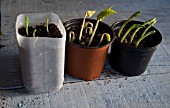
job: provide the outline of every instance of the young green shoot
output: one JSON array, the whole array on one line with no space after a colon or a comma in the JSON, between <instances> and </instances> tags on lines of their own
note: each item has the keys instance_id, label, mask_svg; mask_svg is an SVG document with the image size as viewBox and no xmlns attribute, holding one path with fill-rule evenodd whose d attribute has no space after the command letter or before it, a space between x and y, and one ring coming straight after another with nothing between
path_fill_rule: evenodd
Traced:
<instances>
[{"instance_id":1,"label":"young green shoot","mask_svg":"<svg viewBox=\"0 0 170 108\"><path fill-rule=\"evenodd\" d=\"M48 16L46 19L46 31L49 32L48 25Z\"/></svg>"},{"instance_id":2,"label":"young green shoot","mask_svg":"<svg viewBox=\"0 0 170 108\"><path fill-rule=\"evenodd\" d=\"M75 33L72 31L70 31L69 34L69 42L74 42L75 38Z\"/></svg>"},{"instance_id":3,"label":"young green shoot","mask_svg":"<svg viewBox=\"0 0 170 108\"><path fill-rule=\"evenodd\" d=\"M29 35L28 30L29 24L29 20L28 16L25 16L25 21L26 33L27 37Z\"/></svg>"},{"instance_id":4,"label":"young green shoot","mask_svg":"<svg viewBox=\"0 0 170 108\"><path fill-rule=\"evenodd\" d=\"M133 24L126 32L121 39L121 41L119 42L123 43L123 42L128 34L129 34L130 31L136 28L139 28L144 27L140 24Z\"/></svg>"},{"instance_id":5,"label":"young green shoot","mask_svg":"<svg viewBox=\"0 0 170 108\"><path fill-rule=\"evenodd\" d=\"M35 34L37 30L35 28L33 32L33 37L36 37Z\"/></svg>"},{"instance_id":6,"label":"young green shoot","mask_svg":"<svg viewBox=\"0 0 170 108\"><path fill-rule=\"evenodd\" d=\"M81 28L79 36L79 42L81 42L81 39L82 35L85 22L86 17L90 17L94 15L95 13L95 11L87 11L84 16L82 26L81 24Z\"/></svg>"},{"instance_id":7,"label":"young green shoot","mask_svg":"<svg viewBox=\"0 0 170 108\"><path fill-rule=\"evenodd\" d=\"M104 36L106 36L107 40L107 42L110 42L111 41L110 36L108 33L103 33L101 37L100 41L97 46L99 46L103 40Z\"/></svg>"},{"instance_id":8,"label":"young green shoot","mask_svg":"<svg viewBox=\"0 0 170 108\"><path fill-rule=\"evenodd\" d=\"M156 18L154 18L150 21L152 21L149 26L145 29L141 36L142 38L145 34L149 29L150 28L156 23Z\"/></svg>"},{"instance_id":9,"label":"young green shoot","mask_svg":"<svg viewBox=\"0 0 170 108\"><path fill-rule=\"evenodd\" d=\"M84 27L83 29L89 26L89 27L93 28L93 23L89 22L85 22Z\"/></svg>"},{"instance_id":10,"label":"young green shoot","mask_svg":"<svg viewBox=\"0 0 170 108\"><path fill-rule=\"evenodd\" d=\"M120 37L121 33L123 30L123 29L127 24L129 22L134 18L140 15L140 11L138 11L132 15L129 19L124 22L120 29L118 33L118 37Z\"/></svg>"},{"instance_id":11,"label":"young green shoot","mask_svg":"<svg viewBox=\"0 0 170 108\"><path fill-rule=\"evenodd\" d=\"M133 33L130 40L130 44L131 44L134 38L134 37L136 34L142 27L138 27ZM149 24L149 25L157 18L153 18L153 19L147 21L143 24L141 25L144 26L145 26Z\"/></svg>"},{"instance_id":12,"label":"young green shoot","mask_svg":"<svg viewBox=\"0 0 170 108\"><path fill-rule=\"evenodd\" d=\"M93 31L92 27L87 27L85 30L86 35L88 32L89 37L91 35Z\"/></svg>"},{"instance_id":13,"label":"young green shoot","mask_svg":"<svg viewBox=\"0 0 170 108\"><path fill-rule=\"evenodd\" d=\"M36 43L38 39L38 35L37 38L35 34L37 31L35 28L33 32L33 37L35 38L34 45L35 48L35 43Z\"/></svg>"},{"instance_id":14,"label":"young green shoot","mask_svg":"<svg viewBox=\"0 0 170 108\"><path fill-rule=\"evenodd\" d=\"M151 32L146 33L156 22L156 18L154 18L147 22L149 24L148 28L147 26L146 28L142 34L140 38L136 43L135 46L138 47L139 43L144 39L150 35L154 34L156 31L155 30L149 31Z\"/></svg>"},{"instance_id":15,"label":"young green shoot","mask_svg":"<svg viewBox=\"0 0 170 108\"><path fill-rule=\"evenodd\" d=\"M154 33L157 31L153 30L147 33L139 39L138 40L135 45L135 47L138 47L139 43L144 39L150 35L154 34Z\"/></svg>"},{"instance_id":16,"label":"young green shoot","mask_svg":"<svg viewBox=\"0 0 170 108\"><path fill-rule=\"evenodd\" d=\"M107 8L98 14L97 19L97 21L94 29L89 41L88 46L90 46L92 41L97 29L99 22L103 20L104 18L113 14L114 14L118 13L114 10L112 10L112 7L108 7L110 8Z\"/></svg>"}]
</instances>

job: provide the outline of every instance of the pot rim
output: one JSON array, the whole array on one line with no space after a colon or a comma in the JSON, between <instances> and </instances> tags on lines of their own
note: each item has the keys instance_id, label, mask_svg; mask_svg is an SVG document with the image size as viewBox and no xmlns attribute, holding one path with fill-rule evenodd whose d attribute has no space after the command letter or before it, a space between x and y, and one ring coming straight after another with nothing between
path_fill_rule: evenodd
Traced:
<instances>
[{"instance_id":1,"label":"pot rim","mask_svg":"<svg viewBox=\"0 0 170 108\"><path fill-rule=\"evenodd\" d=\"M134 47L129 45L122 44L121 42L117 41L117 37L116 39L117 36L115 36L115 40L113 41L116 41L121 45L124 47L126 47L130 49L139 50L150 50L155 49L161 44L162 40L162 36L158 29L157 29L153 26L152 26L156 31L159 35L161 40L160 41L157 45L151 47L139 48ZM112 24L111 27L113 30L113 32L115 27L114 26L116 26L116 25L125 21L127 20L121 20L119 21L118 21ZM131 22L135 22L144 23L143 21L133 20L129 21ZM117 28L119 27L116 27L116 29Z\"/></svg>"},{"instance_id":2,"label":"pot rim","mask_svg":"<svg viewBox=\"0 0 170 108\"><path fill-rule=\"evenodd\" d=\"M107 46L108 46L114 41L116 37L114 35L112 28L107 24L101 21L99 22L103 24L104 24L104 25L109 27L112 32L112 40L108 43L104 45L92 47L93 46L87 47L89 46L84 46L71 42L70 42L66 40L66 42L74 46L82 48L90 49L94 49L101 48ZM72 19L67 21L63 23L64 27L68 24L72 22L83 20L83 18L74 18L76 19ZM97 21L96 19L86 18L86 20L90 20Z\"/></svg>"}]
</instances>

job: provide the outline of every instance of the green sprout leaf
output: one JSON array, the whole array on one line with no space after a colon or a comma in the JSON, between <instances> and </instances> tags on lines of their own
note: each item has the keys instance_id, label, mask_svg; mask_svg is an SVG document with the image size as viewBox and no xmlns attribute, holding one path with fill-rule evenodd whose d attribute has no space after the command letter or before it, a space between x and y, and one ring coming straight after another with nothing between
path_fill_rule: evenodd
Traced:
<instances>
[{"instance_id":1,"label":"green sprout leaf","mask_svg":"<svg viewBox=\"0 0 170 108\"><path fill-rule=\"evenodd\" d=\"M105 35L107 39L107 42L110 42L111 40L110 35L107 33L103 33L101 37L100 41L97 46L99 46L102 42Z\"/></svg>"},{"instance_id":2,"label":"green sprout leaf","mask_svg":"<svg viewBox=\"0 0 170 108\"><path fill-rule=\"evenodd\" d=\"M93 10L91 11L87 11L86 13L88 17L90 17L94 15L95 13L95 11Z\"/></svg>"},{"instance_id":3,"label":"green sprout leaf","mask_svg":"<svg viewBox=\"0 0 170 108\"><path fill-rule=\"evenodd\" d=\"M110 14L114 14L118 13L114 10L112 10L112 7L108 7L110 8L107 8L98 14L97 19L98 20L102 21L105 17L112 15Z\"/></svg>"},{"instance_id":4,"label":"green sprout leaf","mask_svg":"<svg viewBox=\"0 0 170 108\"><path fill-rule=\"evenodd\" d=\"M133 24L126 32L121 39L120 43L121 42L122 43L125 39L126 37L132 29L137 28L145 27L140 24Z\"/></svg>"},{"instance_id":5,"label":"green sprout leaf","mask_svg":"<svg viewBox=\"0 0 170 108\"><path fill-rule=\"evenodd\" d=\"M118 37L120 37L121 33L123 30L123 29L127 24L129 22L134 18L140 15L140 11L138 11L132 15L129 19L124 22L120 29L118 33Z\"/></svg>"},{"instance_id":6,"label":"green sprout leaf","mask_svg":"<svg viewBox=\"0 0 170 108\"><path fill-rule=\"evenodd\" d=\"M147 33L142 37L139 39L138 40L135 45L137 48L139 44L143 39L144 39L150 35L154 34L154 33L157 31L153 30Z\"/></svg>"},{"instance_id":7,"label":"green sprout leaf","mask_svg":"<svg viewBox=\"0 0 170 108\"><path fill-rule=\"evenodd\" d=\"M29 19L28 16L25 16L25 21L26 31L27 37L29 35L28 32L29 23Z\"/></svg>"}]
</instances>

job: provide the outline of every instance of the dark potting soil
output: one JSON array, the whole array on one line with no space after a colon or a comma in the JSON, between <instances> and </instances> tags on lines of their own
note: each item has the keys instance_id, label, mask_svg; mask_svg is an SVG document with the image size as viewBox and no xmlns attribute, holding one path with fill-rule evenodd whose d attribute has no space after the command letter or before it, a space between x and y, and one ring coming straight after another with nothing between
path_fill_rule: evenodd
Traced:
<instances>
[{"instance_id":1,"label":"dark potting soil","mask_svg":"<svg viewBox=\"0 0 170 108\"><path fill-rule=\"evenodd\" d=\"M78 39L79 39L80 30L81 30L80 26L74 26L70 27L67 31L66 29L67 32L67 35L71 32L69 31L73 31L75 34L75 38L74 43L80 45L81 45L81 44ZM97 30L94 37L90 46L92 47L96 47L100 41L102 33L101 31ZM87 32L86 34L84 29L83 31L81 41L81 42L85 42L85 45L82 46L87 46L90 39L91 35L90 36ZM103 41L101 42L100 46L106 45L108 42L107 43L107 39L104 35ZM67 36L67 41L68 39L69 41L69 36Z\"/></svg>"},{"instance_id":2,"label":"dark potting soil","mask_svg":"<svg viewBox=\"0 0 170 108\"><path fill-rule=\"evenodd\" d=\"M158 42L154 42L158 40L154 38L158 37L155 35L157 35L156 31L155 33L147 37L140 42L138 48L142 48L151 47L155 46L157 43ZM136 34L131 44L129 43L130 41L130 39L135 29L133 30L128 34L123 42L123 44L130 46L135 47L135 45L138 40L141 36L144 30L145 29L140 29ZM127 24L123 30L120 37L115 38L120 42L121 39L126 32L129 27L131 26L131 24ZM118 33L120 28L116 28L114 31L114 33L117 37L118 35ZM147 31L152 31L153 29L153 27L152 27Z\"/></svg>"},{"instance_id":3,"label":"dark potting soil","mask_svg":"<svg viewBox=\"0 0 170 108\"><path fill-rule=\"evenodd\" d=\"M49 32L47 32L46 27L44 24L46 23L43 24L42 25L40 24L41 25L36 25L36 27L34 28L31 26L28 27L28 34L30 35L27 36L26 33L26 28L24 27L19 28L18 32L19 32L20 35L27 37L32 37L33 37L33 33L36 28L36 31L35 36L38 37L42 37L57 38L62 38L62 36L58 28L55 24L49 24L48 26Z\"/></svg>"}]
</instances>

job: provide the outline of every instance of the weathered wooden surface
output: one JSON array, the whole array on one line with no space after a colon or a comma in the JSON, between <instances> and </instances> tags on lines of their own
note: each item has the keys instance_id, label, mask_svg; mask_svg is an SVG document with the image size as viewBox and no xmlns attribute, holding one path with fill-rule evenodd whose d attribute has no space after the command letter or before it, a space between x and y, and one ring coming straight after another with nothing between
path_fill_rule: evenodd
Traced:
<instances>
[{"instance_id":1,"label":"weathered wooden surface","mask_svg":"<svg viewBox=\"0 0 170 108\"><path fill-rule=\"evenodd\" d=\"M0 50L0 89L22 88L22 83L20 75L20 65L18 53L18 48L15 35L15 24L16 16L21 13L34 12L53 12L59 15L62 21L64 22L71 19L76 18L82 17L85 11L90 9L94 9L98 12L107 7L112 6L119 14L110 16L103 21L110 25L116 21L125 19L135 12L139 10L141 11L141 16L135 19L143 21L156 17L157 19L157 24L155 25L162 34L163 36L163 41L154 54L150 63L145 73L140 76L127 78L119 74L113 70L108 71L108 69L111 69L107 62L103 73L100 78L93 81L85 82L81 80L69 77L67 74L65 77L65 83L62 89L58 91L48 93L36 94L27 94L24 89L6 90L0 90L0 107L11 108L11 107L18 108L16 107L35 108L39 107L42 108L116 108L114 107L123 108L153 108L169 108L170 106L170 38L169 34L170 18L170 1L166 0L141 0L143 1L135 0L98 0L94 1L88 0L64 0L60 1L56 0L1 0L1 30L4 35L0 41L1 45L7 45Z\"/></svg>"}]
</instances>

